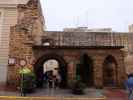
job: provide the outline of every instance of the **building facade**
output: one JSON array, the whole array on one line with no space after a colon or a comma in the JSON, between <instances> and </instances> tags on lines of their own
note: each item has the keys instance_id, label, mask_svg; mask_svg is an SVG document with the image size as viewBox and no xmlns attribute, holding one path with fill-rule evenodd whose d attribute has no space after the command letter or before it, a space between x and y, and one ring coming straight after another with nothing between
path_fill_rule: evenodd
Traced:
<instances>
[{"instance_id":1,"label":"building facade","mask_svg":"<svg viewBox=\"0 0 133 100\"><path fill-rule=\"evenodd\" d=\"M26 4L26 1L28 0L10 0L10 3L9 0L0 0L0 74L1 72L0 78L0 82L5 82L7 77L7 67L8 63L9 47L9 41L10 31L10 27L15 25L16 23L17 25L18 18L19 14L18 16L18 12L17 8L18 4Z\"/></svg>"},{"instance_id":2,"label":"building facade","mask_svg":"<svg viewBox=\"0 0 133 100\"><path fill-rule=\"evenodd\" d=\"M31 66L34 71L37 78L37 82L42 82L43 66L44 62L53 59L59 62L59 68L62 79L61 83L65 86L69 84L73 80L75 79L76 75L76 69L78 65L81 68L86 74L80 76L84 79L83 81L87 84L91 83L91 86L99 87L108 86L117 86L121 87L126 77L126 72L130 74L133 70L126 71L128 63L128 59L125 66L124 60L128 55L132 56L133 45L132 40L132 33L126 33L112 32L109 28L109 31L105 30L104 32L102 31L98 32L98 31L69 31L55 32L45 31L44 26L45 26L45 22L44 18L42 14L40 2L39 0L27 0L29 1L23 0L13 0L15 5L12 9L7 9L8 7L6 5L6 9L8 13L6 18L6 13L0 15L4 18L0 20L1 24L0 45L0 52L2 56L0 58L1 70L0 81L7 81L7 83L16 86L18 81L19 81L18 76L18 71L21 67L20 64L21 60L26 62L27 66ZM84 66L88 67L88 71L85 70ZM88 75L89 79L84 77ZM131 66L133 64L130 64L130 68ZM6 19L8 20L3 20Z\"/></svg>"}]
</instances>

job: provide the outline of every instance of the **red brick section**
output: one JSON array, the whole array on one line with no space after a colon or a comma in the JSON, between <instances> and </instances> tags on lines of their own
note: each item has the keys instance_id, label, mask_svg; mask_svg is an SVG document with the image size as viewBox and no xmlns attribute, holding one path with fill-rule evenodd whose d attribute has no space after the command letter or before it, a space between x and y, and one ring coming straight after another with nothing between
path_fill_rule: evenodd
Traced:
<instances>
[{"instance_id":1,"label":"red brick section","mask_svg":"<svg viewBox=\"0 0 133 100\"><path fill-rule=\"evenodd\" d=\"M104 92L104 94L107 98L107 100L128 100L128 98L127 94L125 90L117 89L105 89Z\"/></svg>"}]
</instances>

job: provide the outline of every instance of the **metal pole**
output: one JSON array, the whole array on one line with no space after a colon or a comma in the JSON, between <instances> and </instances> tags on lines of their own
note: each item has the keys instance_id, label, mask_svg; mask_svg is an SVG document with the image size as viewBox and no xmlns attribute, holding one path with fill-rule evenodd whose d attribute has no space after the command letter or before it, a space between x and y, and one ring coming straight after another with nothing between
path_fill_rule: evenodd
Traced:
<instances>
[{"instance_id":1,"label":"metal pole","mask_svg":"<svg viewBox=\"0 0 133 100\"><path fill-rule=\"evenodd\" d=\"M21 67L22 72L21 77L21 87L20 85L21 89L21 96L26 96L24 89L24 76L23 71L23 67Z\"/></svg>"},{"instance_id":2,"label":"metal pole","mask_svg":"<svg viewBox=\"0 0 133 100\"><path fill-rule=\"evenodd\" d=\"M19 73L21 74L20 86L21 90L20 88L21 96L23 96L23 73ZM21 69L22 71L22 66Z\"/></svg>"}]
</instances>

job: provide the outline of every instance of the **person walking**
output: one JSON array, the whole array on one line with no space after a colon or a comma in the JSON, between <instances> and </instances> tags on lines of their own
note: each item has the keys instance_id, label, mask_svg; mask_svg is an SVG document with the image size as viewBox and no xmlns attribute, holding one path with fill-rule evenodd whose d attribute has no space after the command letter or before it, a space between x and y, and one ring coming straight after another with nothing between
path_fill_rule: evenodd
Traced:
<instances>
[{"instance_id":1,"label":"person walking","mask_svg":"<svg viewBox=\"0 0 133 100\"><path fill-rule=\"evenodd\" d=\"M48 80L47 72L46 71L43 75L43 87L46 88L47 88Z\"/></svg>"},{"instance_id":2,"label":"person walking","mask_svg":"<svg viewBox=\"0 0 133 100\"><path fill-rule=\"evenodd\" d=\"M53 76L53 84L55 90L58 86L58 81L57 76Z\"/></svg>"},{"instance_id":3,"label":"person walking","mask_svg":"<svg viewBox=\"0 0 133 100\"><path fill-rule=\"evenodd\" d=\"M50 72L50 74L48 74L48 83L49 89L53 88L53 76Z\"/></svg>"},{"instance_id":4,"label":"person walking","mask_svg":"<svg viewBox=\"0 0 133 100\"><path fill-rule=\"evenodd\" d=\"M128 75L128 79L126 81L126 85L128 93L128 100L133 100L133 74L129 74L131 75Z\"/></svg>"}]
</instances>

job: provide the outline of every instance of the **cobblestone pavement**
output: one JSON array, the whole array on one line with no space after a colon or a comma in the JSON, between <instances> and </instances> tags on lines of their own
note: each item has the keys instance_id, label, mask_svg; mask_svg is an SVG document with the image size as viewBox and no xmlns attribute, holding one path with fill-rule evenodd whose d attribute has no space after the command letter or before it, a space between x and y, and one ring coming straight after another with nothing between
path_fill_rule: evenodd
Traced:
<instances>
[{"instance_id":1,"label":"cobblestone pavement","mask_svg":"<svg viewBox=\"0 0 133 100\"><path fill-rule=\"evenodd\" d=\"M84 95L80 95L79 97L87 97L94 98L92 97L96 98L103 97L103 96L107 97L107 100L128 100L127 94L125 90L121 89L97 89L89 88L91 89L87 89L85 90L86 94ZM73 95L70 90L66 89L67 90L59 89L55 89L57 90L51 89L52 90L46 89L37 89L34 93L28 94L26 95L29 96L36 96L34 97L39 96L67 96L71 97L76 96L78 97L78 95ZM0 86L0 96L20 96L20 92L15 90L12 87L8 87L4 88L4 86Z\"/></svg>"}]
</instances>

